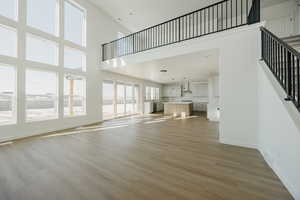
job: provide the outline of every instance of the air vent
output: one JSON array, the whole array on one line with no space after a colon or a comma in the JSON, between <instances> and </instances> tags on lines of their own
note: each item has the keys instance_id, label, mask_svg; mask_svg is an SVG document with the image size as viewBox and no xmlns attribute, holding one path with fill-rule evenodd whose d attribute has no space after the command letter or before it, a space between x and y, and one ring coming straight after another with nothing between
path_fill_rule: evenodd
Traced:
<instances>
[{"instance_id":1,"label":"air vent","mask_svg":"<svg viewBox=\"0 0 300 200\"><path fill-rule=\"evenodd\" d=\"M161 73L166 73L168 71L166 70L160 70Z\"/></svg>"}]
</instances>

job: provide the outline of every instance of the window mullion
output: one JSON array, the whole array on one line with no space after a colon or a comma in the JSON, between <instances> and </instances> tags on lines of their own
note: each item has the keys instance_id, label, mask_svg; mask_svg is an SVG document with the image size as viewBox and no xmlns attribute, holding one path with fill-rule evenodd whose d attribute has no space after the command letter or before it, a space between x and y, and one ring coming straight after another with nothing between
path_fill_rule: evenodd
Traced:
<instances>
[{"instance_id":1,"label":"window mullion","mask_svg":"<svg viewBox=\"0 0 300 200\"><path fill-rule=\"evenodd\" d=\"M21 125L25 123L26 119L26 104L25 83L25 72L26 70L24 65L25 57L26 41L25 43L26 32L25 34L26 28L26 6L27 0L19 0L18 5L19 9L18 10L18 16L19 22L17 28L18 26L18 41L17 45L18 53L18 60L19 62L17 68L17 123Z\"/></svg>"}]
</instances>

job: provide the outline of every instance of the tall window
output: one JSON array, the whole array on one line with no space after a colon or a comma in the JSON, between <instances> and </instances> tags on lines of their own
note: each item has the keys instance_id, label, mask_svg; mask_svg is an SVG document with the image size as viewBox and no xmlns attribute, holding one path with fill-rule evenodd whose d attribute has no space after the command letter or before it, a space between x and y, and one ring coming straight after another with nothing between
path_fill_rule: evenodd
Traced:
<instances>
[{"instance_id":1,"label":"tall window","mask_svg":"<svg viewBox=\"0 0 300 200\"><path fill-rule=\"evenodd\" d=\"M17 33L15 29L10 27L6 26L0 24L0 54L6 56L16 57L17 55Z\"/></svg>"},{"instance_id":2,"label":"tall window","mask_svg":"<svg viewBox=\"0 0 300 200\"><path fill-rule=\"evenodd\" d=\"M17 123L17 119L28 122L32 122L53 119L57 119L61 116L77 116L86 114L86 80L87 76L86 71L86 18L87 14L86 10L72 0L0 0L0 55L1 59L0 68L0 126L6 124ZM17 91L16 82L16 75L15 71L18 71L18 76L23 77L18 85L25 85L25 104L21 103L19 108L24 111L17 112L16 98L17 94L23 95L21 91ZM10 66L11 63L21 63L20 66ZM64 91L64 96L59 96L59 89ZM64 77L63 83L59 84L59 77ZM25 120L22 115L17 115L25 112ZM60 114L59 107L64 107ZM26 18L19 21L19 17ZM63 10L64 15L59 14ZM18 38L19 35L25 38ZM22 16L17 15L22 12ZM24 65L24 55L26 60ZM17 5L20 2L22 6ZM22 68L25 70L17 70ZM69 75L73 73L77 75Z\"/></svg>"},{"instance_id":3,"label":"tall window","mask_svg":"<svg viewBox=\"0 0 300 200\"><path fill-rule=\"evenodd\" d=\"M58 7L58 0L27 0L27 24L42 31L55 35L58 35L59 10Z\"/></svg>"},{"instance_id":4,"label":"tall window","mask_svg":"<svg viewBox=\"0 0 300 200\"><path fill-rule=\"evenodd\" d=\"M115 94L114 86L114 82L110 81L104 81L103 83L102 92L103 100L102 105L103 119L110 119L114 118L114 112L115 114L114 105L114 92Z\"/></svg>"},{"instance_id":5,"label":"tall window","mask_svg":"<svg viewBox=\"0 0 300 200\"><path fill-rule=\"evenodd\" d=\"M78 116L87 114L86 113L86 81L84 77L70 74L66 74L64 78L64 115L68 117Z\"/></svg>"},{"instance_id":6,"label":"tall window","mask_svg":"<svg viewBox=\"0 0 300 200\"><path fill-rule=\"evenodd\" d=\"M26 121L38 121L58 118L58 85L57 76L56 72L40 71L32 69L27 69L26 74Z\"/></svg>"},{"instance_id":7,"label":"tall window","mask_svg":"<svg viewBox=\"0 0 300 200\"><path fill-rule=\"evenodd\" d=\"M0 125L11 124L15 123L16 121L16 77L15 68L11 66L0 64Z\"/></svg>"},{"instance_id":8,"label":"tall window","mask_svg":"<svg viewBox=\"0 0 300 200\"><path fill-rule=\"evenodd\" d=\"M8 18L13 20L17 20L18 8L18 0L1 0L0 3L1 4L0 9L0 15L1 15Z\"/></svg>"},{"instance_id":9,"label":"tall window","mask_svg":"<svg viewBox=\"0 0 300 200\"><path fill-rule=\"evenodd\" d=\"M72 42L85 47L86 43L86 11L74 2L69 0L64 2L64 8L65 18L64 22L65 26L64 31L65 29L65 39Z\"/></svg>"}]
</instances>

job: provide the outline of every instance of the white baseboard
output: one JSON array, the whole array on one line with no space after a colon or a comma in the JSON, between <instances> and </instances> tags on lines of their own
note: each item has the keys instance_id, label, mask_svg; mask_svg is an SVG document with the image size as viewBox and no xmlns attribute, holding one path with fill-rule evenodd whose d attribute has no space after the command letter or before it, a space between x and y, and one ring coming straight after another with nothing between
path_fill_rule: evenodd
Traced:
<instances>
[{"instance_id":1,"label":"white baseboard","mask_svg":"<svg viewBox=\"0 0 300 200\"><path fill-rule=\"evenodd\" d=\"M239 141L235 139L228 139L222 138L220 137L219 141L221 142L219 143L230 145L243 147L248 148L257 149L257 145L256 144L244 143L246 142Z\"/></svg>"},{"instance_id":2,"label":"white baseboard","mask_svg":"<svg viewBox=\"0 0 300 200\"><path fill-rule=\"evenodd\" d=\"M269 166L275 173L277 175L284 185L294 198L296 200L300 200L300 189L295 187L294 186L294 185L289 182L288 179L284 174L280 168L276 163L276 162L263 148L259 147L258 149L263 156L265 160Z\"/></svg>"}]
</instances>

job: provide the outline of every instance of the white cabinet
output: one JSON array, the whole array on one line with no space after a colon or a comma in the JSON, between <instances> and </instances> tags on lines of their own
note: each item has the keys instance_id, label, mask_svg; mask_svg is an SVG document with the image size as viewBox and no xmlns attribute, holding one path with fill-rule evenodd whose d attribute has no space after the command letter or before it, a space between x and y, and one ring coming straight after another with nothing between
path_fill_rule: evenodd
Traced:
<instances>
[{"instance_id":1,"label":"white cabinet","mask_svg":"<svg viewBox=\"0 0 300 200\"><path fill-rule=\"evenodd\" d=\"M181 95L181 86L178 84L174 85L176 84L172 85L167 85L163 86L163 97L180 97Z\"/></svg>"},{"instance_id":2,"label":"white cabinet","mask_svg":"<svg viewBox=\"0 0 300 200\"><path fill-rule=\"evenodd\" d=\"M154 109L153 108L153 102L145 102L144 105L144 114L148 114L153 113Z\"/></svg>"},{"instance_id":3,"label":"white cabinet","mask_svg":"<svg viewBox=\"0 0 300 200\"><path fill-rule=\"evenodd\" d=\"M191 86L192 96L195 97L207 97L208 95L208 85L207 83L193 82L192 81Z\"/></svg>"}]
</instances>

